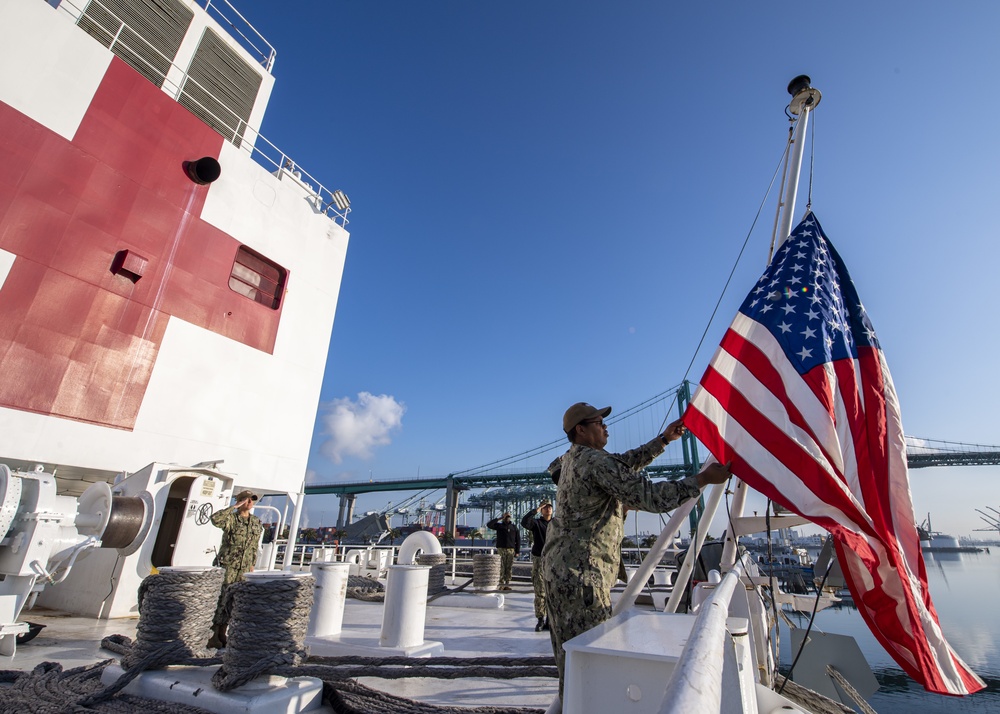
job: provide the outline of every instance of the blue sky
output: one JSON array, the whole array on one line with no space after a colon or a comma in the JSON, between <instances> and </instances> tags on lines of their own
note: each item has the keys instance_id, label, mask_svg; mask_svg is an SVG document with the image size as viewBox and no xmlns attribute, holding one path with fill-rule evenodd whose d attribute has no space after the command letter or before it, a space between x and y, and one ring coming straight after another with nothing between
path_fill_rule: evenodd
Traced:
<instances>
[{"instance_id":1,"label":"blue sky","mask_svg":"<svg viewBox=\"0 0 1000 714\"><path fill-rule=\"evenodd\" d=\"M851 271L892 368L908 435L1000 445L993 409L1000 392L995 376L994 273L1000 254L992 211L1000 186L1000 143L996 131L999 4L987 2L806 3L794 12L784 3L540 2L242 2L236 5L277 49L276 84L261 132L318 180L346 192L352 200L352 233L310 463L312 482L442 475L494 461L559 438L561 414L575 400L628 408L680 382L693 359L690 379L698 379L737 307L765 265L776 193L772 193L700 353L696 349L780 158L787 131L785 86L796 74L808 73L825 97L815 114L814 210ZM916 513L932 512L935 527L962 535L981 525L974 507L1000 506L999 467L914 470L911 480ZM306 510L311 525L336 513L335 498L312 498ZM359 500L361 511L385 505L385 494Z\"/></svg>"}]
</instances>

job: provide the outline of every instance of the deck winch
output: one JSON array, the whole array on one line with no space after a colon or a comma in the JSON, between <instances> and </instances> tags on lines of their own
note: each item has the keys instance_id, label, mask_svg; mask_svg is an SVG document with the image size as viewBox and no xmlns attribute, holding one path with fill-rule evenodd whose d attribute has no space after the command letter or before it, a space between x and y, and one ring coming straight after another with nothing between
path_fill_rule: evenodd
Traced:
<instances>
[{"instance_id":1,"label":"deck winch","mask_svg":"<svg viewBox=\"0 0 1000 714\"><path fill-rule=\"evenodd\" d=\"M148 493L130 497L112 495L110 486L105 482L93 483L79 499L56 494L56 477L39 466L30 472L14 471L0 463L0 573L4 576L0 583L0 654L14 654L17 636L29 632L28 623L18 623L17 619L23 609L30 606L41 590L64 580L81 554L91 548L115 548L123 555L134 551L148 534L152 523L152 500Z\"/></svg>"},{"instance_id":2,"label":"deck winch","mask_svg":"<svg viewBox=\"0 0 1000 714\"><path fill-rule=\"evenodd\" d=\"M0 624L0 654L13 654L17 636L29 632L29 623L17 623L20 613L36 604L65 612L107 618L130 616L137 612L136 592L142 580L156 568L168 566L210 566L217 552L220 532L210 524L211 513L228 505L234 486L233 478L206 464L183 468L175 464L154 463L111 484L101 480L90 485L79 498L59 494L55 470L40 465L31 470L15 471L0 463ZM86 558L87 568L73 568L80 558Z\"/></svg>"}]
</instances>

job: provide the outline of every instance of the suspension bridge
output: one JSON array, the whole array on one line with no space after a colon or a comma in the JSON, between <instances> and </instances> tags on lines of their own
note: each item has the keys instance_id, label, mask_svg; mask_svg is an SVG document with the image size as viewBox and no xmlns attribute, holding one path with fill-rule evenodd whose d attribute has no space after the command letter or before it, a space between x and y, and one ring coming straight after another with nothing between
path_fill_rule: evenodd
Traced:
<instances>
[{"instance_id":1,"label":"suspension bridge","mask_svg":"<svg viewBox=\"0 0 1000 714\"><path fill-rule=\"evenodd\" d=\"M459 506L459 493L478 490L465 506L493 511L510 509L523 510L520 506L527 503L535 504L541 497L551 497L555 490L550 475L544 468L516 466L557 450L561 453L566 447L566 440L558 440L477 468L441 476L391 480L367 481L308 485L305 490L306 495L339 495L341 500L336 527L341 528L352 521L357 495L380 492L407 492L445 490L446 531L454 536ZM1000 446L963 443L906 436L907 463L910 469L951 466L1000 465ZM611 426L641 417L648 420L652 411L655 420L673 411L674 404L682 414L690 397L690 384L686 382L622 412L607 422ZM696 472L700 467L697 442L688 434L681 441L682 457L671 462L655 462L644 470L653 478L677 479Z\"/></svg>"}]
</instances>

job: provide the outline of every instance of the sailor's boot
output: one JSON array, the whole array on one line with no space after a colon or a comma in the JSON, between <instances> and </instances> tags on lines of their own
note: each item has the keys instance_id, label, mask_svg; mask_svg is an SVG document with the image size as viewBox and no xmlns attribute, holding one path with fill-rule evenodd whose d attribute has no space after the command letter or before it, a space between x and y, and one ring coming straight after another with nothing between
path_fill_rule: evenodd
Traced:
<instances>
[{"instance_id":1,"label":"sailor's boot","mask_svg":"<svg viewBox=\"0 0 1000 714\"><path fill-rule=\"evenodd\" d=\"M537 621L535 628L535 632L540 632L545 624L545 618L544 618L539 617Z\"/></svg>"},{"instance_id":2,"label":"sailor's boot","mask_svg":"<svg viewBox=\"0 0 1000 714\"><path fill-rule=\"evenodd\" d=\"M542 626L542 630L548 631L551 630L547 616L544 620L544 624Z\"/></svg>"}]
</instances>

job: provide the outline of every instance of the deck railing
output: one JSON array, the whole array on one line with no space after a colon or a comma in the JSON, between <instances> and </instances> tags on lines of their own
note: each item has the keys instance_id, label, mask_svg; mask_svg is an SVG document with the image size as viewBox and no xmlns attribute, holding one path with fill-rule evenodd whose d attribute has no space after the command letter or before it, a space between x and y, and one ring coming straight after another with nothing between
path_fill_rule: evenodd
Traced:
<instances>
[{"instance_id":1,"label":"deck railing","mask_svg":"<svg viewBox=\"0 0 1000 714\"><path fill-rule=\"evenodd\" d=\"M258 60L265 69L270 73L277 53L274 48L247 19L226 0L214 0L195 0L203 6L207 13L215 18L218 23L229 27L232 35L250 54L258 55ZM263 44L263 48L257 46ZM236 20L232 19L234 15Z\"/></svg>"},{"instance_id":2,"label":"deck railing","mask_svg":"<svg viewBox=\"0 0 1000 714\"><path fill-rule=\"evenodd\" d=\"M373 546L354 544L321 544L299 542L292 545L291 569L295 571L307 571L314 562L343 562L348 552L354 550L367 550L370 546L375 550L388 551L388 564L395 564L399 545ZM442 546L442 552L448 556L449 572L449 584L454 585L459 578L459 571L472 573L473 555L480 553L496 554L495 545L456 545L454 546ZM272 547L269 543L264 551L268 563L281 562L287 543L287 539L278 539Z\"/></svg>"},{"instance_id":3,"label":"deck railing","mask_svg":"<svg viewBox=\"0 0 1000 714\"><path fill-rule=\"evenodd\" d=\"M711 597L702 604L686 644L668 682L660 714L716 714L721 710L724 651L726 641L726 621L729 615L729 605L743 574L742 563L738 561L716 586Z\"/></svg>"},{"instance_id":4,"label":"deck railing","mask_svg":"<svg viewBox=\"0 0 1000 714\"><path fill-rule=\"evenodd\" d=\"M345 228L349 222L348 215L351 209L341 191L327 188L270 141L233 112L224 117L200 102L188 93L187 99L217 123L213 128L228 141L243 151L280 180L292 180L297 184L314 211L328 216ZM91 5L96 5L116 21L117 28L101 28L111 36L108 48L114 53L116 47L124 48L127 55L129 63L141 63L146 72L159 78L161 89L175 100L179 100L189 82L225 109L224 103L201 84L189 76L188 72L145 40L138 31L131 27L100 0L59 0L56 8L69 15L76 24ZM169 64L169 69L164 73L142 57L123 37L123 31L127 27L137 38ZM269 71L274 59L274 50L264 41L269 50L264 52L262 64ZM199 0L214 8L218 13L218 3L212 5L211 0Z\"/></svg>"}]
</instances>

